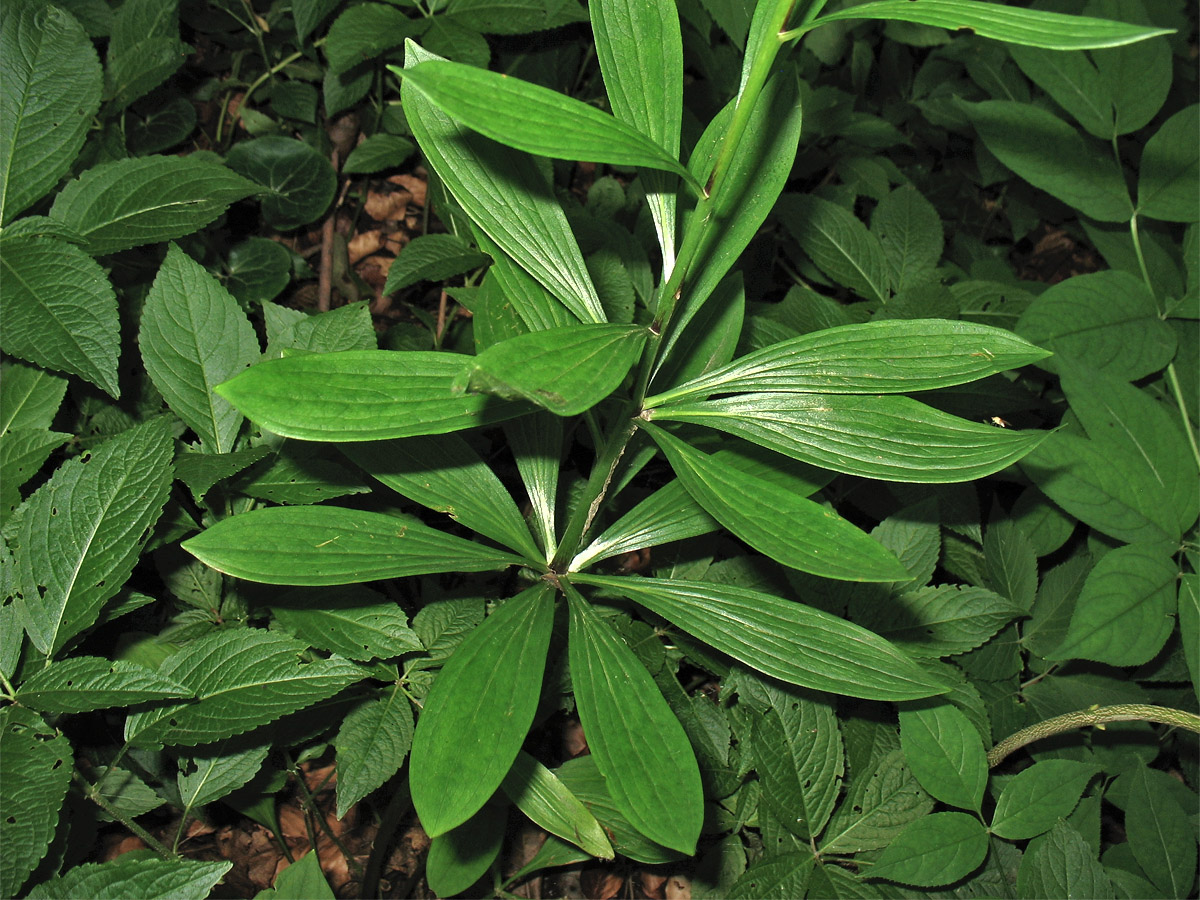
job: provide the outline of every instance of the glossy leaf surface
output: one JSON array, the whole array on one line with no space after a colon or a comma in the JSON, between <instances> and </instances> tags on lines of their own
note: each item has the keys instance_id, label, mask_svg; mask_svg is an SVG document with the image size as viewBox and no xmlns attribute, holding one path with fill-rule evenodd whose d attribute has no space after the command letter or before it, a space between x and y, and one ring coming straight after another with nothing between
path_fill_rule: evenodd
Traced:
<instances>
[{"instance_id":1,"label":"glossy leaf surface","mask_svg":"<svg viewBox=\"0 0 1200 900\"><path fill-rule=\"evenodd\" d=\"M558 779L556 775L527 753L520 751L502 785L503 790L530 819L549 832L578 845L592 856L607 859L613 859L613 848L601 825L573 793Z\"/></svg>"}]
</instances>

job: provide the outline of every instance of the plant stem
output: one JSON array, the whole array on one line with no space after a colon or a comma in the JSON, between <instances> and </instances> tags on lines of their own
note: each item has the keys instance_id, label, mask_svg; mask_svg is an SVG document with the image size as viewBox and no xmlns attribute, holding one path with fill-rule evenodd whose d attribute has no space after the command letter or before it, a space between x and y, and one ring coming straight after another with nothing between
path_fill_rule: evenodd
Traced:
<instances>
[{"instance_id":1,"label":"plant stem","mask_svg":"<svg viewBox=\"0 0 1200 900\"><path fill-rule=\"evenodd\" d=\"M394 835L402 819L412 808L406 764L392 780L393 792L381 818L363 879L361 897L379 897L379 883L388 852L392 844ZM398 896L409 896L408 890Z\"/></svg>"},{"instance_id":2,"label":"plant stem","mask_svg":"<svg viewBox=\"0 0 1200 900\"><path fill-rule=\"evenodd\" d=\"M77 769L72 771L72 777L81 787L86 797L96 804L107 814L120 822L147 845L165 859L172 860L180 859L179 855L167 847L140 825L132 818L125 815L110 804L102 796L96 786L92 784Z\"/></svg>"},{"instance_id":3,"label":"plant stem","mask_svg":"<svg viewBox=\"0 0 1200 900\"><path fill-rule=\"evenodd\" d=\"M1106 723L1124 721L1139 721L1159 723L1182 728L1200 734L1200 716L1181 710L1145 704L1122 704L1104 707L1097 706L1051 718L1019 731L994 746L987 754L989 767L993 768L1018 749L1038 740L1084 727L1093 726L1103 728Z\"/></svg>"}]
</instances>

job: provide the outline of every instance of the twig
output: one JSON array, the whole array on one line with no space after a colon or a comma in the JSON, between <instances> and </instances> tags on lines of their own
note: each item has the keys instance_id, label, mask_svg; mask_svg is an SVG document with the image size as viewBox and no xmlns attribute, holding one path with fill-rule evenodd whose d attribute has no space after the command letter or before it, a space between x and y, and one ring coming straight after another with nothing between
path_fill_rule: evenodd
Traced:
<instances>
[{"instance_id":1,"label":"twig","mask_svg":"<svg viewBox=\"0 0 1200 900\"><path fill-rule=\"evenodd\" d=\"M322 227L322 238L318 279L318 288L317 307L320 312L328 311L331 307L332 283L332 264L334 229L338 203L335 202L331 208ZM331 153L331 162L336 173L339 165L339 153L335 147Z\"/></svg>"}]
</instances>

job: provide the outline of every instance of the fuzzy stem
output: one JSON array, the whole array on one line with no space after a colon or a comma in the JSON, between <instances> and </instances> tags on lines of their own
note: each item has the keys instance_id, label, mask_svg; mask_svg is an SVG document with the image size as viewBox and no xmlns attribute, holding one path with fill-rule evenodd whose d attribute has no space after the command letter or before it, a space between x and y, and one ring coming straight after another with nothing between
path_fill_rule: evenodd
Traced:
<instances>
[{"instance_id":1,"label":"fuzzy stem","mask_svg":"<svg viewBox=\"0 0 1200 900\"><path fill-rule=\"evenodd\" d=\"M86 797L102 809L106 814L119 821L130 831L139 838L149 847L165 859L172 860L180 859L179 855L158 840L132 818L122 813L105 800L96 786L91 783L77 770L73 770L72 777L81 787Z\"/></svg>"}]
</instances>

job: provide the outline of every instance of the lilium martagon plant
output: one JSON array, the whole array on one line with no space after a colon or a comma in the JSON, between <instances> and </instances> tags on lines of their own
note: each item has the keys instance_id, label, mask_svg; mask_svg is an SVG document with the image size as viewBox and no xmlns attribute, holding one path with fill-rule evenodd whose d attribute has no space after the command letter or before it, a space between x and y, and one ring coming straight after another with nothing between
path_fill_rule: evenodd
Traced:
<instances>
[{"instance_id":1,"label":"lilium martagon plant","mask_svg":"<svg viewBox=\"0 0 1200 900\"><path fill-rule=\"evenodd\" d=\"M573 699L609 803L640 835L673 852L694 854L705 813L701 774L688 735L646 668L610 623L611 604L632 604L758 673L815 691L880 701L908 701L945 694L952 684L873 631L817 608L762 590L681 579L602 574L597 565L622 554L722 529L786 567L824 579L896 584L912 577L898 557L842 516L819 493L835 474L932 485L981 479L1018 462L1048 435L958 418L921 401L921 393L965 384L1043 360L1049 353L1006 330L963 321L883 318L804 334L734 358L746 300L737 259L772 211L791 174L803 121L791 51L803 36L829 22L873 18L914 22L1052 50L1119 46L1164 30L964 0L879 0L822 15L824 0L760 0L753 14L738 93L710 122L685 161L680 159L683 63L678 15L671 0L591 0L589 11L611 113L519 79L439 58L410 40L398 76L405 116L432 172L466 216L474 243L493 259L474 311L478 353L367 350L285 356L260 362L217 389L254 423L288 438L339 443L349 458L385 486L474 532L472 539L410 517L332 506L260 508L220 520L183 546L210 567L239 578L279 585L335 585L440 573L516 570L525 588L503 598L443 665L423 705L410 752L412 801L438 852L486 821L503 825L492 797L506 795L545 827L594 856L612 857L610 837L554 775L520 749L538 708L556 614L565 606ZM661 275L637 321L612 321L537 156L602 163L638 170L657 241ZM502 428L526 495L516 498L464 436L465 431ZM595 454L590 474L570 505L560 504L559 463L576 428L588 434ZM609 522L604 516L640 469L660 453L677 477Z\"/></svg>"}]
</instances>

